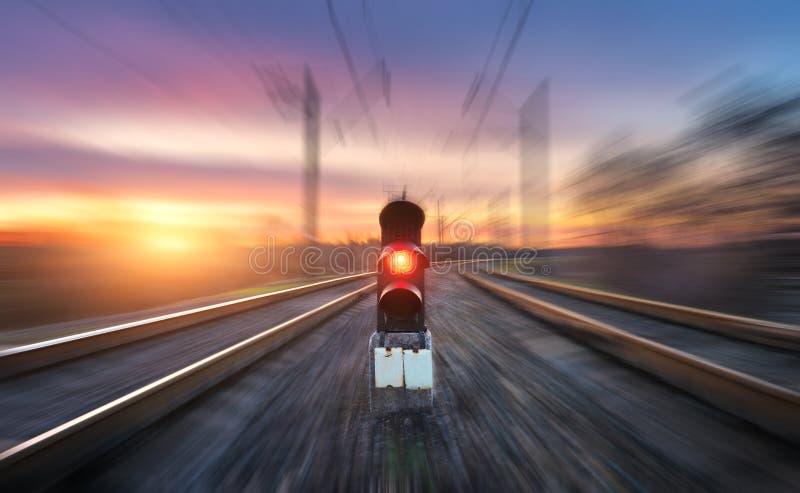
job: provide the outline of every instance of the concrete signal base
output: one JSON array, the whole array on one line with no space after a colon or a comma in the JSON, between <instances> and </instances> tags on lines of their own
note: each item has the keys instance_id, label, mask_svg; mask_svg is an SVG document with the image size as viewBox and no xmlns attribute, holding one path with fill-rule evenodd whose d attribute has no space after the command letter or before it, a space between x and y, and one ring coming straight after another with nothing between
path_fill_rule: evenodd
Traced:
<instances>
[{"instance_id":1,"label":"concrete signal base","mask_svg":"<svg viewBox=\"0 0 800 493\"><path fill-rule=\"evenodd\" d=\"M381 334L376 332L370 337L368 354L370 362L370 409L373 414L384 415L401 412L422 413L432 413L433 395L433 381L432 348L430 331L423 332L424 344L418 332L385 332L383 344L381 344Z\"/></svg>"}]
</instances>

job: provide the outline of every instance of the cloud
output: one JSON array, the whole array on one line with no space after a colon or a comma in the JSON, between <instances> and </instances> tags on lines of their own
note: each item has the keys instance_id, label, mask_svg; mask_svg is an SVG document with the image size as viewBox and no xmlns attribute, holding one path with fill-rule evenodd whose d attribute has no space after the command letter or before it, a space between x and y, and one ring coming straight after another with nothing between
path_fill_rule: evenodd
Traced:
<instances>
[{"instance_id":1,"label":"cloud","mask_svg":"<svg viewBox=\"0 0 800 493\"><path fill-rule=\"evenodd\" d=\"M17 141L0 143L0 189L7 193L18 193L24 190L26 194L56 190L112 195L119 194L186 200L221 201L240 201L254 200L278 202L295 201L301 187L301 169L293 163L273 163L267 167L246 167L235 163L211 162L196 163L192 165L155 158L131 157L54 143ZM359 173L349 173L343 170L324 172L324 186L336 196L344 196L357 193L367 187L379 186L379 179Z\"/></svg>"}]
</instances>

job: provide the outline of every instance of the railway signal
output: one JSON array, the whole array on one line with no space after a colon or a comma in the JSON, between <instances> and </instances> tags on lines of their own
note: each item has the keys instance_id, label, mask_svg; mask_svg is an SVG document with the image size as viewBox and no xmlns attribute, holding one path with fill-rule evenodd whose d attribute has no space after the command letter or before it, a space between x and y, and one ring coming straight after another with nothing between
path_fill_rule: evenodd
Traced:
<instances>
[{"instance_id":1,"label":"railway signal","mask_svg":"<svg viewBox=\"0 0 800 493\"><path fill-rule=\"evenodd\" d=\"M377 319L376 330L369 342L371 403L374 412L390 412L410 408L429 408L432 401L433 371L430 333L425 323L425 271L430 264L421 247L421 232L425 219L425 214L419 206L407 200L397 200L388 203L379 214L382 250L378 262L377 303Z\"/></svg>"}]
</instances>

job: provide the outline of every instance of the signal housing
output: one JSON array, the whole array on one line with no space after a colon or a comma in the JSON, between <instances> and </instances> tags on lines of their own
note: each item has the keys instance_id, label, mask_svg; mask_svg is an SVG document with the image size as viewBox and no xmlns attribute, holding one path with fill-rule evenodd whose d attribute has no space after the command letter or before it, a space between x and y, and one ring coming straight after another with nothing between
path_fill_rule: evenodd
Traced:
<instances>
[{"instance_id":1,"label":"signal housing","mask_svg":"<svg viewBox=\"0 0 800 493\"><path fill-rule=\"evenodd\" d=\"M422 332L426 330L424 321L425 295L424 270L429 267L429 262L421 248L421 230L425 220L425 215L421 208L410 201L400 200L388 203L380 213L382 250L378 267L378 291L377 330L392 332Z\"/></svg>"}]
</instances>

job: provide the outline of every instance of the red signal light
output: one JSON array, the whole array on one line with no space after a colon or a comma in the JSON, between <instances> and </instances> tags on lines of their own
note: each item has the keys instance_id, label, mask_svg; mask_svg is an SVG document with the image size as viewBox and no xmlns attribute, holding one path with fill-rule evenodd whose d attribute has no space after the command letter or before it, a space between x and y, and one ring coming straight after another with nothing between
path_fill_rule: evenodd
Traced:
<instances>
[{"instance_id":1,"label":"red signal light","mask_svg":"<svg viewBox=\"0 0 800 493\"><path fill-rule=\"evenodd\" d=\"M389 257L389 262L390 272L393 274L410 274L414 269L414 263L412 253L407 250L398 250L391 253Z\"/></svg>"}]
</instances>

